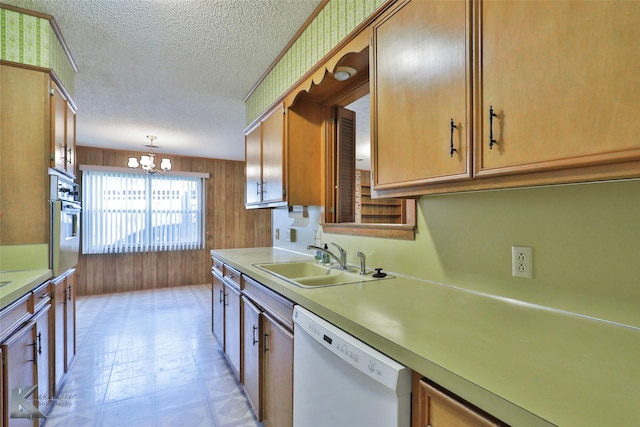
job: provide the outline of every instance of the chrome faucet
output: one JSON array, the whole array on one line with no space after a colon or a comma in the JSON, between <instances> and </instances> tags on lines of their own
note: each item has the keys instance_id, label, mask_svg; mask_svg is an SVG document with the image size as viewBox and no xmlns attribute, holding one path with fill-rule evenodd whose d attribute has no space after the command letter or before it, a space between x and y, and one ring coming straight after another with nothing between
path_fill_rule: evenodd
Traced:
<instances>
[{"instance_id":1,"label":"chrome faucet","mask_svg":"<svg viewBox=\"0 0 640 427\"><path fill-rule=\"evenodd\" d=\"M319 246L313 245L308 245L307 248L309 250L318 250L329 255L332 258L337 261L339 265L339 269L346 271L348 270L347 265L347 255L345 250L335 243L330 243L338 249L339 255L337 256L329 250Z\"/></svg>"},{"instance_id":2,"label":"chrome faucet","mask_svg":"<svg viewBox=\"0 0 640 427\"><path fill-rule=\"evenodd\" d=\"M360 258L360 270L359 274L362 275L366 275L366 258L365 254L359 251L358 251L356 255Z\"/></svg>"}]
</instances>

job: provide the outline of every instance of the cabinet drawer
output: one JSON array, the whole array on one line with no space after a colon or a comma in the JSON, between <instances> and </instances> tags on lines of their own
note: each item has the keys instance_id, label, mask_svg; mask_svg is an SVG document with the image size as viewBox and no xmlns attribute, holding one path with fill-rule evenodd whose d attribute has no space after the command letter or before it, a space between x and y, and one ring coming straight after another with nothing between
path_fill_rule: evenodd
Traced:
<instances>
[{"instance_id":1,"label":"cabinet drawer","mask_svg":"<svg viewBox=\"0 0 640 427\"><path fill-rule=\"evenodd\" d=\"M32 292L31 312L35 314L45 306L51 301L50 287L48 282L41 285Z\"/></svg>"},{"instance_id":2,"label":"cabinet drawer","mask_svg":"<svg viewBox=\"0 0 640 427\"><path fill-rule=\"evenodd\" d=\"M227 265L224 265L224 277L226 282L232 285L234 285L239 289L241 289L241 273L237 270Z\"/></svg>"},{"instance_id":3,"label":"cabinet drawer","mask_svg":"<svg viewBox=\"0 0 640 427\"><path fill-rule=\"evenodd\" d=\"M0 341L2 341L9 335L19 326L29 319L28 318L32 315L29 309L29 302L32 295L29 293L8 306L0 312Z\"/></svg>"},{"instance_id":4,"label":"cabinet drawer","mask_svg":"<svg viewBox=\"0 0 640 427\"><path fill-rule=\"evenodd\" d=\"M212 267L213 271L217 271L220 275L221 276L223 276L224 272L223 271L223 263L219 260L215 258L212 257L212 263L213 263Z\"/></svg>"},{"instance_id":5,"label":"cabinet drawer","mask_svg":"<svg viewBox=\"0 0 640 427\"><path fill-rule=\"evenodd\" d=\"M243 275L243 287L244 293L248 296L258 305L268 312L281 323L293 330L293 325L292 318L294 303L267 288L263 285L249 277Z\"/></svg>"}]
</instances>

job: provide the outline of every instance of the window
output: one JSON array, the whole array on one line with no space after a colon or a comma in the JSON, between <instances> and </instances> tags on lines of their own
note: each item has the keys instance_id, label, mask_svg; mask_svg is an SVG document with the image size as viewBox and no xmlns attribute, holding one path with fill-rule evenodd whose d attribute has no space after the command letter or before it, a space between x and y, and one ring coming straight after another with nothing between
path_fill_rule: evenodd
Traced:
<instances>
[{"instance_id":1,"label":"window","mask_svg":"<svg viewBox=\"0 0 640 427\"><path fill-rule=\"evenodd\" d=\"M125 172L83 170L83 181L82 248L84 254L115 253L155 251L194 250L204 248L204 197L202 177L182 176L147 175Z\"/></svg>"}]
</instances>

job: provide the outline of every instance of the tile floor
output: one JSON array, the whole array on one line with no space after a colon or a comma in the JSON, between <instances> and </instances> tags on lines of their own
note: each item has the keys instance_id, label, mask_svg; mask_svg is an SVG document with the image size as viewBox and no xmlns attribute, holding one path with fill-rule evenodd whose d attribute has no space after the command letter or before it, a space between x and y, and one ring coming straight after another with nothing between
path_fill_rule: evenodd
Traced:
<instances>
[{"instance_id":1,"label":"tile floor","mask_svg":"<svg viewBox=\"0 0 640 427\"><path fill-rule=\"evenodd\" d=\"M55 404L44 423L44 427L106 426L172 426L258 427L263 425L253 417L243 392L231 373L211 332L211 310L210 289L204 285L161 289L77 298L77 355Z\"/></svg>"}]
</instances>

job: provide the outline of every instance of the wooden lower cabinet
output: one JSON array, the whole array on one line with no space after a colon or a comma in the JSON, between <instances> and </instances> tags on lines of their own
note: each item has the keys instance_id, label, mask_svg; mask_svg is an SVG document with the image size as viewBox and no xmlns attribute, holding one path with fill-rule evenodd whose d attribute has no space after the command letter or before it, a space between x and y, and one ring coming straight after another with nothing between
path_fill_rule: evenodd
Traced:
<instances>
[{"instance_id":1,"label":"wooden lower cabinet","mask_svg":"<svg viewBox=\"0 0 640 427\"><path fill-rule=\"evenodd\" d=\"M413 379L412 427L479 427L502 426L506 425L479 410L438 386L423 378L418 374L414 372Z\"/></svg>"},{"instance_id":2,"label":"wooden lower cabinet","mask_svg":"<svg viewBox=\"0 0 640 427\"><path fill-rule=\"evenodd\" d=\"M2 361L0 372L0 427L38 426L44 423L58 389L75 356L75 269L71 269L60 276L35 288L0 311L0 354ZM13 390L27 391L36 386L26 399L33 407L23 407L22 414L33 415L31 419L11 415L11 410L17 406L12 404Z\"/></svg>"},{"instance_id":3,"label":"wooden lower cabinet","mask_svg":"<svg viewBox=\"0 0 640 427\"><path fill-rule=\"evenodd\" d=\"M1 346L3 358L4 395L3 408L4 425L10 427L37 426L38 418L29 419L27 409L35 409L35 399L36 391L29 397L20 398L33 406L25 409L25 418L18 417L10 412L18 409L18 402L15 402L12 395L14 390L19 390L23 391L37 384L37 369L36 324L30 320L3 342Z\"/></svg>"},{"instance_id":4,"label":"wooden lower cabinet","mask_svg":"<svg viewBox=\"0 0 640 427\"><path fill-rule=\"evenodd\" d=\"M50 400L53 396L53 389L51 379L50 356L50 337L49 333L50 329L50 305L48 304L34 316L33 321L35 324L34 350L37 372L37 387L36 396L34 400L36 406L43 414L47 414L50 409Z\"/></svg>"},{"instance_id":5,"label":"wooden lower cabinet","mask_svg":"<svg viewBox=\"0 0 640 427\"><path fill-rule=\"evenodd\" d=\"M231 368L242 385L251 407L257 418L266 427L293 427L293 303L254 280L214 258L212 294L212 331L224 352Z\"/></svg>"},{"instance_id":6,"label":"wooden lower cabinet","mask_svg":"<svg viewBox=\"0 0 640 427\"><path fill-rule=\"evenodd\" d=\"M64 357L65 363L65 373L67 373L76 354L76 320L75 316L76 310L76 274L74 269L65 279L66 298L65 305L65 317L64 315L65 330L64 334L65 338L65 353Z\"/></svg>"},{"instance_id":7,"label":"wooden lower cabinet","mask_svg":"<svg viewBox=\"0 0 640 427\"><path fill-rule=\"evenodd\" d=\"M212 330L213 334L224 353L237 379L241 380L242 376L241 363L241 318L240 299L241 297L239 284L240 280L240 272L230 272L230 274L223 273L225 270L224 266L215 259L212 271ZM221 268L216 268L217 264Z\"/></svg>"},{"instance_id":8,"label":"wooden lower cabinet","mask_svg":"<svg viewBox=\"0 0 640 427\"><path fill-rule=\"evenodd\" d=\"M75 269L72 269L54 279L51 283L51 290L53 310L51 330L54 340L52 351L53 361L52 365L53 373L53 385L55 394L60 389L61 383L65 373L68 371L75 355L75 278L76 276Z\"/></svg>"},{"instance_id":9,"label":"wooden lower cabinet","mask_svg":"<svg viewBox=\"0 0 640 427\"><path fill-rule=\"evenodd\" d=\"M213 278L212 283L212 332L223 352L225 347L224 334L224 292L225 294L224 284L222 280L222 273L214 269L212 273Z\"/></svg>"},{"instance_id":10,"label":"wooden lower cabinet","mask_svg":"<svg viewBox=\"0 0 640 427\"><path fill-rule=\"evenodd\" d=\"M242 296L243 332L243 388L250 404L257 418L262 420L262 374L261 355L263 352L263 331L262 320L263 316L261 311L247 296Z\"/></svg>"},{"instance_id":11,"label":"wooden lower cabinet","mask_svg":"<svg viewBox=\"0 0 640 427\"><path fill-rule=\"evenodd\" d=\"M293 331L283 326L266 312L263 317L264 357L263 361L264 383L264 415L263 424L267 427L291 427L293 423Z\"/></svg>"},{"instance_id":12,"label":"wooden lower cabinet","mask_svg":"<svg viewBox=\"0 0 640 427\"><path fill-rule=\"evenodd\" d=\"M225 282L224 303L224 337L225 344L224 351L228 361L237 378L242 381L241 362L241 329L240 306L240 290Z\"/></svg>"}]
</instances>

